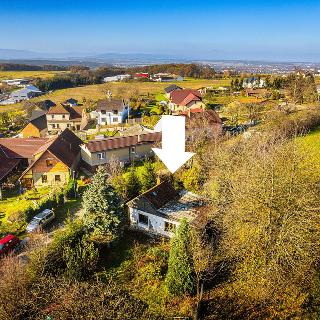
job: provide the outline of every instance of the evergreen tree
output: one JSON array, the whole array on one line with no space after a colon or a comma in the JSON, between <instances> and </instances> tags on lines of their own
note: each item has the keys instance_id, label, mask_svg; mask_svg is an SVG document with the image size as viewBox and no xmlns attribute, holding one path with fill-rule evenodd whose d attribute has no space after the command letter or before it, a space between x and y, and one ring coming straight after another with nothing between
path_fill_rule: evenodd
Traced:
<instances>
[{"instance_id":1,"label":"evergreen tree","mask_svg":"<svg viewBox=\"0 0 320 320\"><path fill-rule=\"evenodd\" d=\"M194 276L194 269L190 250L191 236L191 231L190 226L186 219L183 219L180 224L178 228L174 237L172 238L168 264L168 271L166 277L166 284L168 289L171 294L176 295L182 295L185 293L193 293L195 285Z\"/></svg>"},{"instance_id":2,"label":"evergreen tree","mask_svg":"<svg viewBox=\"0 0 320 320\"><path fill-rule=\"evenodd\" d=\"M141 190L141 187L140 182L136 173L136 171L134 167L132 167L129 171L126 176L126 196L128 200L132 199L139 195Z\"/></svg>"},{"instance_id":3,"label":"evergreen tree","mask_svg":"<svg viewBox=\"0 0 320 320\"><path fill-rule=\"evenodd\" d=\"M121 202L113 187L107 183L108 174L105 167L99 167L93 178L92 182L84 193L82 202L84 211L84 217L83 215L84 225L88 231L96 235L108 235L112 238L116 237L118 233L123 217L123 212Z\"/></svg>"},{"instance_id":4,"label":"evergreen tree","mask_svg":"<svg viewBox=\"0 0 320 320\"><path fill-rule=\"evenodd\" d=\"M144 163L144 165L141 170L141 175L140 179L141 185L141 191L144 192L153 187L156 183L156 175L153 164L149 161L148 161Z\"/></svg>"}]
</instances>

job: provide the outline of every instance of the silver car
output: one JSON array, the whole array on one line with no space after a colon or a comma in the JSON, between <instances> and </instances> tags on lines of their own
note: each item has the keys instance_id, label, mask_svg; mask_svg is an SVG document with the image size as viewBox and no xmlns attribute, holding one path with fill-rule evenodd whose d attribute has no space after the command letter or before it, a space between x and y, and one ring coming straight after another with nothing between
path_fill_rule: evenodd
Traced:
<instances>
[{"instance_id":1,"label":"silver car","mask_svg":"<svg viewBox=\"0 0 320 320\"><path fill-rule=\"evenodd\" d=\"M36 231L42 228L51 222L55 217L54 213L52 210L46 209L45 210L38 214L34 217L33 218L26 228L27 232L31 233L32 232Z\"/></svg>"}]
</instances>

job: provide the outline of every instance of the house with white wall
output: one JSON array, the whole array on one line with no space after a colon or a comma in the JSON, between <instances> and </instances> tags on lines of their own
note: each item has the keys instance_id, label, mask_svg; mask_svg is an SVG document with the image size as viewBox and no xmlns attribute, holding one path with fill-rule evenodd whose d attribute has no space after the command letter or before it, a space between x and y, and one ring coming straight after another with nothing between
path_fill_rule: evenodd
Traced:
<instances>
[{"instance_id":1,"label":"house with white wall","mask_svg":"<svg viewBox=\"0 0 320 320\"><path fill-rule=\"evenodd\" d=\"M136 229L150 233L167 237L172 237L177 227L179 226L181 219L186 219L190 222L197 218L200 208L205 205L205 200L200 196L185 190L179 192L175 190L171 182L167 181L164 181L135 198L127 203L128 211L129 209L130 224L131 228Z\"/></svg>"},{"instance_id":2,"label":"house with white wall","mask_svg":"<svg viewBox=\"0 0 320 320\"><path fill-rule=\"evenodd\" d=\"M124 119L123 118L128 108L125 104L123 100L111 99L105 99L103 100L99 100L97 103L97 110L96 108L97 116L97 121L98 125L109 125L118 124L122 123Z\"/></svg>"}]
</instances>

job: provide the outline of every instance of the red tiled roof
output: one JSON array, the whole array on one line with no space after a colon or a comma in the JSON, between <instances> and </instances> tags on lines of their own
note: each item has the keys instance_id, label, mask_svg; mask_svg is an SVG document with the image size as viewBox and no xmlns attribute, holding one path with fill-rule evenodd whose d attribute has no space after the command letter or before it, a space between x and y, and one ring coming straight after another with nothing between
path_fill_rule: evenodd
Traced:
<instances>
[{"instance_id":1,"label":"red tiled roof","mask_svg":"<svg viewBox=\"0 0 320 320\"><path fill-rule=\"evenodd\" d=\"M172 92L171 95L171 102L177 105L186 106L191 102L194 101L202 101L202 97L199 91L190 89L185 89L183 90L177 90Z\"/></svg>"},{"instance_id":2,"label":"red tiled roof","mask_svg":"<svg viewBox=\"0 0 320 320\"><path fill-rule=\"evenodd\" d=\"M33 159L33 156L41 146L42 146L49 140L44 138L0 138L0 147L1 153L5 155L6 158L17 159Z\"/></svg>"},{"instance_id":3,"label":"red tiled roof","mask_svg":"<svg viewBox=\"0 0 320 320\"><path fill-rule=\"evenodd\" d=\"M161 132L155 133L150 133L132 136L122 137L111 138L100 140L92 140L85 144L87 148L90 152L97 152L116 149L129 147L134 146L138 144L149 143L161 141Z\"/></svg>"},{"instance_id":4,"label":"red tiled roof","mask_svg":"<svg viewBox=\"0 0 320 320\"><path fill-rule=\"evenodd\" d=\"M69 114L69 113L66 108L66 107L60 104L61 105L57 105L51 108L50 109L47 113L48 114Z\"/></svg>"},{"instance_id":5,"label":"red tiled roof","mask_svg":"<svg viewBox=\"0 0 320 320\"><path fill-rule=\"evenodd\" d=\"M84 108L80 106L74 106L74 107L66 105L58 105L54 107L53 107L49 110L47 114L70 114L70 120L81 119L82 117L82 113ZM64 121L68 121L66 118Z\"/></svg>"}]
</instances>

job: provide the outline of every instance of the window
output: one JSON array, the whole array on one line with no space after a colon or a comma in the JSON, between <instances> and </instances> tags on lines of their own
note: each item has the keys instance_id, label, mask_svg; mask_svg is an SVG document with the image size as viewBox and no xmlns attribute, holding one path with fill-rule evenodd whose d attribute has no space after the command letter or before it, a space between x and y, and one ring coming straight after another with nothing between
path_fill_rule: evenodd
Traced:
<instances>
[{"instance_id":1,"label":"window","mask_svg":"<svg viewBox=\"0 0 320 320\"><path fill-rule=\"evenodd\" d=\"M60 175L55 175L55 180L56 182L60 182L61 180L61 179Z\"/></svg>"},{"instance_id":2,"label":"window","mask_svg":"<svg viewBox=\"0 0 320 320\"><path fill-rule=\"evenodd\" d=\"M52 124L52 128L54 129L55 128L55 124Z\"/></svg>"},{"instance_id":3,"label":"window","mask_svg":"<svg viewBox=\"0 0 320 320\"><path fill-rule=\"evenodd\" d=\"M148 217L148 216L141 214L139 214L138 220L139 218L139 223L146 225L148 225L149 220Z\"/></svg>"},{"instance_id":4,"label":"window","mask_svg":"<svg viewBox=\"0 0 320 320\"><path fill-rule=\"evenodd\" d=\"M118 114L118 110L113 110L113 112L116 116Z\"/></svg>"},{"instance_id":5,"label":"window","mask_svg":"<svg viewBox=\"0 0 320 320\"><path fill-rule=\"evenodd\" d=\"M67 127L68 128L70 128L70 124L68 122Z\"/></svg>"},{"instance_id":6,"label":"window","mask_svg":"<svg viewBox=\"0 0 320 320\"><path fill-rule=\"evenodd\" d=\"M53 166L53 160L52 159L48 159L46 160L46 164L49 168L49 166Z\"/></svg>"},{"instance_id":7,"label":"window","mask_svg":"<svg viewBox=\"0 0 320 320\"><path fill-rule=\"evenodd\" d=\"M101 114L105 115L106 114L106 110L101 110Z\"/></svg>"},{"instance_id":8,"label":"window","mask_svg":"<svg viewBox=\"0 0 320 320\"><path fill-rule=\"evenodd\" d=\"M47 183L47 175L42 175L42 183Z\"/></svg>"},{"instance_id":9,"label":"window","mask_svg":"<svg viewBox=\"0 0 320 320\"><path fill-rule=\"evenodd\" d=\"M100 152L102 153L98 153L97 156L99 160L105 159L106 155L105 152Z\"/></svg>"},{"instance_id":10,"label":"window","mask_svg":"<svg viewBox=\"0 0 320 320\"><path fill-rule=\"evenodd\" d=\"M113 117L113 122L118 122L118 117Z\"/></svg>"},{"instance_id":11,"label":"window","mask_svg":"<svg viewBox=\"0 0 320 320\"><path fill-rule=\"evenodd\" d=\"M65 115L62 115L62 118L65 119Z\"/></svg>"},{"instance_id":12,"label":"window","mask_svg":"<svg viewBox=\"0 0 320 320\"><path fill-rule=\"evenodd\" d=\"M55 126L58 128L60 128L60 125L58 124Z\"/></svg>"},{"instance_id":13,"label":"window","mask_svg":"<svg viewBox=\"0 0 320 320\"><path fill-rule=\"evenodd\" d=\"M106 123L106 118L101 118L101 123Z\"/></svg>"},{"instance_id":14,"label":"window","mask_svg":"<svg viewBox=\"0 0 320 320\"><path fill-rule=\"evenodd\" d=\"M54 115L51 115L51 118L54 119Z\"/></svg>"},{"instance_id":15,"label":"window","mask_svg":"<svg viewBox=\"0 0 320 320\"><path fill-rule=\"evenodd\" d=\"M130 149L131 153L135 154L136 152L136 147L134 146L133 145Z\"/></svg>"},{"instance_id":16,"label":"window","mask_svg":"<svg viewBox=\"0 0 320 320\"><path fill-rule=\"evenodd\" d=\"M176 228L176 225L170 222L166 221L165 220L164 230L167 232L174 232Z\"/></svg>"}]
</instances>

